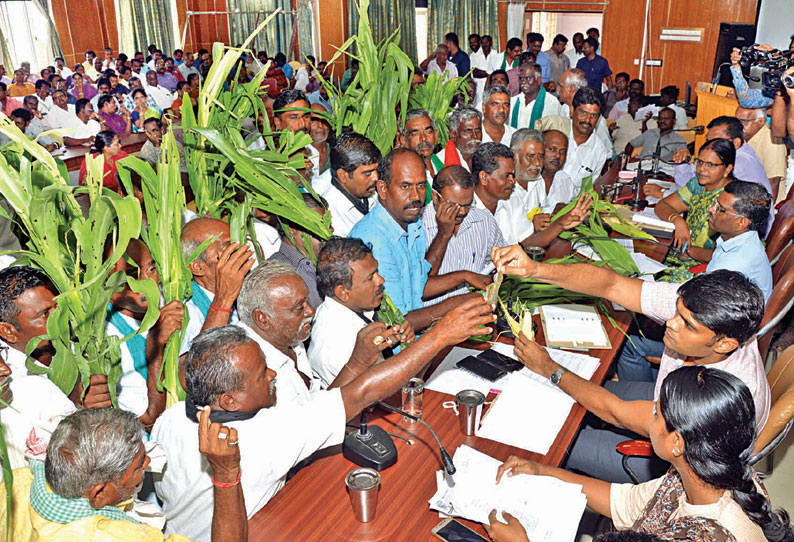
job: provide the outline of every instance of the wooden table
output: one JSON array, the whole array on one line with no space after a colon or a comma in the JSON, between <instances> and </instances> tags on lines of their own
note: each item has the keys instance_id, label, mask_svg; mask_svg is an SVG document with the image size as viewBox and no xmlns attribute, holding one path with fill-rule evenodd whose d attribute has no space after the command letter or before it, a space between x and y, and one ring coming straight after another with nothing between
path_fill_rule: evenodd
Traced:
<instances>
[{"instance_id":1,"label":"wooden table","mask_svg":"<svg viewBox=\"0 0 794 542\"><path fill-rule=\"evenodd\" d=\"M438 514L429 510L428 501L436 491L435 472L442 468L438 447L429 432L419 424L406 424L398 414L382 414L374 423L393 433L403 434L416 441L413 446L400 439L394 439L398 450L398 463L382 472L382 483L375 520L364 525L355 521L345 487L345 475L357 466L345 459L337 449L335 454L318 460L298 473L267 505L249 521L249 540L266 542L289 541L398 541L431 540L430 530L439 522ZM458 419L452 410L442 408L442 402L451 400L454 396L425 390L423 417L438 434L446 449L452 454L460 444L465 444L500 460L505 460L512 454L552 465L560 465L580 427L585 411L579 404L575 404L548 453L544 456L475 436L465 437L460 433ZM624 339L623 333L614 327L602 316L612 346L611 350L591 350L589 354L600 359L601 363L591 380L601 384ZM632 318L627 312L620 312L613 315L622 330L627 330ZM464 521L468 525L485 534L480 524ZM538 328L537 341L543 342L542 326ZM448 348L431 363L436 364L446 355ZM526 412L525 416L542 416L543 412Z\"/></svg>"},{"instance_id":2,"label":"wooden table","mask_svg":"<svg viewBox=\"0 0 794 542\"><path fill-rule=\"evenodd\" d=\"M80 170L84 157L90 150L90 145L78 145L76 146L67 146L65 152L55 156L63 161L66 165L68 171ZM122 150L129 154L135 153L139 151L147 139L145 134L131 134L121 136Z\"/></svg>"}]
</instances>

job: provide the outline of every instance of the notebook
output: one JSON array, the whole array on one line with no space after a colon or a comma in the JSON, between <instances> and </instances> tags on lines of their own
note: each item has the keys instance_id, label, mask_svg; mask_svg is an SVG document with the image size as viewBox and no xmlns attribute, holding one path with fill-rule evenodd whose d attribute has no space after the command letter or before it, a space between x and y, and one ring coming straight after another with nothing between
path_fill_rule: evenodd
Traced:
<instances>
[{"instance_id":1,"label":"notebook","mask_svg":"<svg viewBox=\"0 0 794 542\"><path fill-rule=\"evenodd\" d=\"M569 348L604 349L610 349L611 345L600 316L594 307L585 305L573 304L547 305L540 307L541 321L543 326L546 345L550 347Z\"/></svg>"}]
</instances>

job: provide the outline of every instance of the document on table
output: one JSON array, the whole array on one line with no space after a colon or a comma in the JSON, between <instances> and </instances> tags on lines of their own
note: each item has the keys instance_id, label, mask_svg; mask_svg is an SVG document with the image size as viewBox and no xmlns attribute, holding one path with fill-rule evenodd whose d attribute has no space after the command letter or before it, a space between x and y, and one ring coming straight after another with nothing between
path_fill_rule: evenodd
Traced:
<instances>
[{"instance_id":1,"label":"document on table","mask_svg":"<svg viewBox=\"0 0 794 542\"><path fill-rule=\"evenodd\" d=\"M579 254L594 261L601 261L602 259L598 253L589 245L585 244L578 244L576 249ZM634 243L633 239L615 238L611 239L627 250L630 254L634 252Z\"/></svg>"},{"instance_id":2,"label":"document on table","mask_svg":"<svg viewBox=\"0 0 794 542\"><path fill-rule=\"evenodd\" d=\"M632 217L632 221L657 228L669 231L673 231L675 227L673 224L658 217L652 208L647 208L642 211L635 213Z\"/></svg>"},{"instance_id":3,"label":"document on table","mask_svg":"<svg viewBox=\"0 0 794 542\"><path fill-rule=\"evenodd\" d=\"M645 197L650 205L654 205L658 203L664 197L676 191L677 189L675 182L662 180L658 179L650 179L646 181L646 185L651 184L660 186L662 190L662 198L658 198L651 196L647 195Z\"/></svg>"},{"instance_id":4,"label":"document on table","mask_svg":"<svg viewBox=\"0 0 794 542\"><path fill-rule=\"evenodd\" d=\"M504 476L500 482L496 484L496 474L501 462L462 444L455 452L453 460L457 470L450 478L437 473L437 493L429 500L430 508L444 515L460 517L487 524L490 511L496 508L499 520L504 520L501 512L505 511L518 519L527 532L528 538L534 542L572 542L574 538L586 504L586 498L580 485L563 482L552 477L529 475Z\"/></svg>"},{"instance_id":5,"label":"document on table","mask_svg":"<svg viewBox=\"0 0 794 542\"><path fill-rule=\"evenodd\" d=\"M466 348L454 347L427 381L425 385L426 389L448 394L454 395L463 390L472 389L487 395L492 388L501 389L501 385L505 378L492 382L456 367L456 363L468 356L477 356L481 351ZM509 349L512 353L512 345Z\"/></svg>"},{"instance_id":6,"label":"document on table","mask_svg":"<svg viewBox=\"0 0 794 542\"><path fill-rule=\"evenodd\" d=\"M489 408L475 435L520 448L545 455L556 438L575 402L570 396L550 383L547 379L523 367L521 371L509 374L499 381L502 392ZM553 360L585 379L590 379L600 364L598 359L591 356L559 350L547 349ZM492 347L498 352L515 358L512 347L499 343Z\"/></svg>"},{"instance_id":7,"label":"document on table","mask_svg":"<svg viewBox=\"0 0 794 542\"><path fill-rule=\"evenodd\" d=\"M560 305L545 305L540 308L542 324L547 345L552 347L569 348L599 348L603 349L612 348L599 314L594 307L580 304L562 304Z\"/></svg>"}]
</instances>

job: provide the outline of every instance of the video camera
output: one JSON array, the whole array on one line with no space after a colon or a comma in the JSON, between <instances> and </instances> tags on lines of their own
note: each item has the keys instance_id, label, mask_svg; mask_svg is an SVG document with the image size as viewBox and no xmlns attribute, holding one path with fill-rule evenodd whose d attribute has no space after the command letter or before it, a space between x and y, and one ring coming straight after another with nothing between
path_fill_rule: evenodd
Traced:
<instances>
[{"instance_id":1,"label":"video camera","mask_svg":"<svg viewBox=\"0 0 794 542\"><path fill-rule=\"evenodd\" d=\"M761 75L762 89L762 94L769 98L774 98L778 90L784 85L788 88L794 89L794 75L783 75L785 71L794 65L794 49L782 52L776 49L770 50L760 50L752 46L741 48L740 66L744 72L752 66L757 65L763 66L764 70Z\"/></svg>"}]
</instances>

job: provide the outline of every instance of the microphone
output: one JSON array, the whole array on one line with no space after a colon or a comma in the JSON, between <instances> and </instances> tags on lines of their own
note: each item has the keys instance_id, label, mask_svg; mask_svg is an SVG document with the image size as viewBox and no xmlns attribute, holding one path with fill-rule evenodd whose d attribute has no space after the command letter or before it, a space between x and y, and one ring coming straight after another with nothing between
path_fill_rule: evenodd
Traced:
<instances>
[{"instance_id":1,"label":"microphone","mask_svg":"<svg viewBox=\"0 0 794 542\"><path fill-rule=\"evenodd\" d=\"M385 409L412 419L424 425L430 432L435 439L439 447L441 457L445 470L449 475L453 475L456 471L453 461L450 455L444 447L436 433L433 430L425 421L418 417L391 406L383 402L378 402L378 406Z\"/></svg>"},{"instance_id":2,"label":"microphone","mask_svg":"<svg viewBox=\"0 0 794 542\"><path fill-rule=\"evenodd\" d=\"M701 133L705 131L705 126L699 125L691 128L674 130L674 131L679 132L688 132Z\"/></svg>"}]
</instances>

